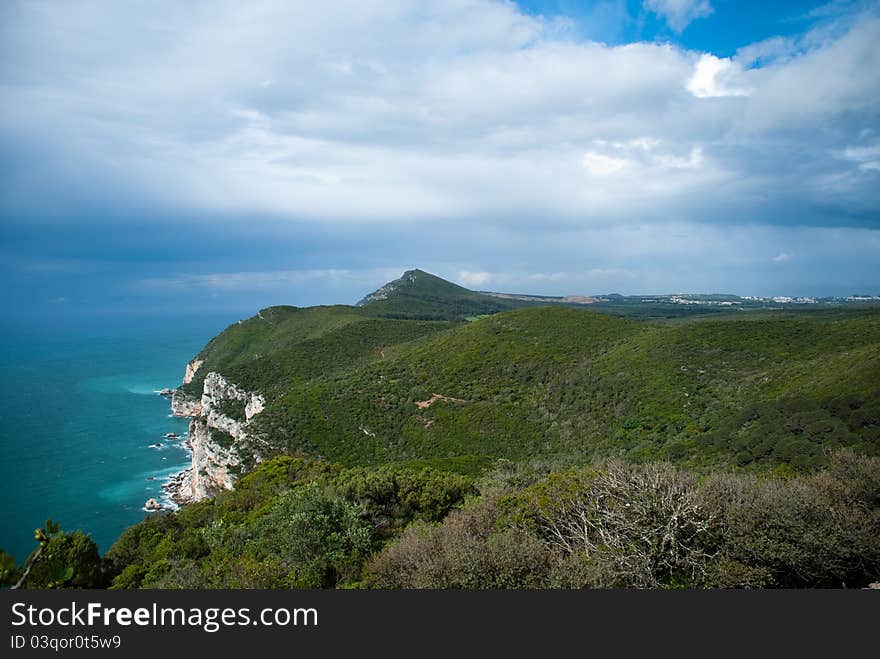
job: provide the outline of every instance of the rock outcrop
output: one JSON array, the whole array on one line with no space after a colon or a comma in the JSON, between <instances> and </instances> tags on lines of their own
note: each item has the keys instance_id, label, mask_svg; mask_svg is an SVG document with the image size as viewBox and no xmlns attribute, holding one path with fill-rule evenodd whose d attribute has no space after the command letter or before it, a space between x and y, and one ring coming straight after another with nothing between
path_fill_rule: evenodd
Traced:
<instances>
[{"instance_id":1,"label":"rock outcrop","mask_svg":"<svg viewBox=\"0 0 880 659\"><path fill-rule=\"evenodd\" d=\"M241 470L242 460L240 453L248 439L248 427L256 415L263 411L266 401L262 395L248 391L215 372L209 372L205 377L200 400L178 389L172 398L172 412L177 416L193 417L189 427L188 443L192 453L192 466L172 478L165 486L172 500L179 504L194 502L232 488ZM192 376L201 365L201 361L196 360L187 365L184 383L192 382ZM240 404L241 417L230 416L230 402Z\"/></svg>"},{"instance_id":2,"label":"rock outcrop","mask_svg":"<svg viewBox=\"0 0 880 659\"><path fill-rule=\"evenodd\" d=\"M183 384L187 384L191 383L196 373L203 363L203 360L195 359L186 365L185 373L183 379Z\"/></svg>"},{"instance_id":3,"label":"rock outcrop","mask_svg":"<svg viewBox=\"0 0 880 659\"><path fill-rule=\"evenodd\" d=\"M413 283L417 280L418 270L411 270L403 273L402 277L387 283L372 293L366 296L356 303L356 306L364 306L377 301L388 299L391 294L402 286Z\"/></svg>"},{"instance_id":4,"label":"rock outcrop","mask_svg":"<svg viewBox=\"0 0 880 659\"><path fill-rule=\"evenodd\" d=\"M214 414L221 416L216 408L224 401L241 401L244 405L245 423L249 422L255 415L262 411L265 405L265 400L263 396L243 389L234 383L229 382L225 377L215 372L207 373L204 383L202 395L200 403L203 411L209 415Z\"/></svg>"},{"instance_id":5,"label":"rock outcrop","mask_svg":"<svg viewBox=\"0 0 880 659\"><path fill-rule=\"evenodd\" d=\"M192 397L185 392L180 390L175 390L171 398L171 408L173 416L184 417L194 417L201 415L201 402L199 398Z\"/></svg>"},{"instance_id":6,"label":"rock outcrop","mask_svg":"<svg viewBox=\"0 0 880 659\"><path fill-rule=\"evenodd\" d=\"M190 421L189 443L192 454L192 465L182 473L180 478L170 481L175 486L169 489L170 496L177 504L184 504L200 500L214 495L219 492L233 487L241 460L234 443L226 446L217 441L216 435L201 416Z\"/></svg>"}]
</instances>

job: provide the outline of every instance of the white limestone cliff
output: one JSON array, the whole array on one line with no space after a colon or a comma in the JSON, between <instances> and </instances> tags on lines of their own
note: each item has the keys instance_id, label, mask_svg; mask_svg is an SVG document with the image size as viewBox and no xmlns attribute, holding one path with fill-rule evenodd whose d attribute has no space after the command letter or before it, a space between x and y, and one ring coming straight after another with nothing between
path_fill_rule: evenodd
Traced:
<instances>
[{"instance_id":1,"label":"white limestone cliff","mask_svg":"<svg viewBox=\"0 0 880 659\"><path fill-rule=\"evenodd\" d=\"M245 448L250 422L264 409L266 401L262 395L248 391L215 372L210 372L205 376L200 399L177 389L172 397L172 411L174 415L192 417L189 428L188 440L192 455L192 463L189 468L171 479L166 488L173 500L181 505L212 496L223 490L232 489L241 469L242 460L239 450ZM243 418L234 418L223 412L224 405L230 400L241 404ZM191 383L195 373L202 364L201 360L195 360L187 365L184 383Z\"/></svg>"},{"instance_id":2,"label":"white limestone cliff","mask_svg":"<svg viewBox=\"0 0 880 659\"><path fill-rule=\"evenodd\" d=\"M201 366L204 362L203 360L195 359L186 365L185 373L183 379L183 384L187 384L191 383L196 373Z\"/></svg>"}]
</instances>

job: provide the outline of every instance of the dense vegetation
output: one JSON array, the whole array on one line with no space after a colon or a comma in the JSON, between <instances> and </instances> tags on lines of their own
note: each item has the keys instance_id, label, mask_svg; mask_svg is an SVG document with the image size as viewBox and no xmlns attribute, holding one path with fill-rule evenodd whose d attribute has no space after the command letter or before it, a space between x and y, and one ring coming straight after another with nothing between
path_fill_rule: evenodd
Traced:
<instances>
[{"instance_id":1,"label":"dense vegetation","mask_svg":"<svg viewBox=\"0 0 880 659\"><path fill-rule=\"evenodd\" d=\"M272 307L229 327L197 356L204 363L184 392L197 396L207 373L215 370L243 388L266 395L267 406L248 427L252 445L237 447L248 470L234 490L130 527L102 559L87 537L48 526L28 562L27 587L443 587L759 587L862 586L880 579L880 457L880 390L880 310L871 307L776 311L636 303L619 298L585 308L535 304L480 295L416 270L353 307ZM23 578L23 568L1 554L0 574L7 584ZM243 402L224 401L217 411L243 419ZM217 431L214 440L228 445L236 440Z\"/></svg>"},{"instance_id":2,"label":"dense vegetation","mask_svg":"<svg viewBox=\"0 0 880 659\"><path fill-rule=\"evenodd\" d=\"M701 477L665 463L636 464L613 461L567 469L548 464L499 462L479 479L407 464L349 468L287 455L268 461L241 479L237 488L173 513L153 516L126 531L100 561L82 534L59 534L49 542L53 558L63 569L38 561L25 587L95 587L108 584L113 588L352 588L863 587L880 579L880 460L844 451L831 454L826 470L803 476L715 473ZM60 574L62 581L51 583L52 574Z\"/></svg>"},{"instance_id":3,"label":"dense vegetation","mask_svg":"<svg viewBox=\"0 0 880 659\"><path fill-rule=\"evenodd\" d=\"M35 530L34 535L37 546L27 558L22 566L17 566L13 557L0 550L0 586L11 586L15 588L59 589L64 588L102 588L110 583L96 544L82 531L63 532L57 522L47 519L45 526Z\"/></svg>"},{"instance_id":4,"label":"dense vegetation","mask_svg":"<svg viewBox=\"0 0 880 659\"><path fill-rule=\"evenodd\" d=\"M688 466L765 467L785 464L802 471L822 466L825 448L850 446L860 453L876 454L880 440L880 314L870 309L723 317L667 323L634 322L583 309L546 307L517 310L454 326L431 323L397 335L368 332L373 322L413 322L384 320L351 324L320 339L222 371L235 382L275 394L253 428L263 444L288 452L302 452L348 465L375 464L404 459L520 459L538 454L571 454L583 462L596 457L623 457L636 460L667 460ZM318 349L317 344L335 345L340 333L360 335L363 359L334 359L335 351ZM297 358L307 362L311 355L325 367L284 369ZM435 396L445 396L422 408L416 405Z\"/></svg>"},{"instance_id":5,"label":"dense vegetation","mask_svg":"<svg viewBox=\"0 0 880 659\"><path fill-rule=\"evenodd\" d=\"M473 293L420 271L413 271L361 307L273 307L234 325L210 342L198 357L205 361L193 382L183 388L196 396L206 373L216 370L245 388L263 393L270 402L251 430L257 441L243 453L300 452L351 466L412 459L469 461L473 468L499 457L520 459L538 454L567 454L580 464L596 457L667 460L683 465L762 468L784 465L803 472L823 465L825 448L849 446L862 453L876 454L880 440L880 314L876 308L838 308L791 312L752 310L682 318L638 322L588 308L538 305L498 314L468 315L472 322L458 322L474 300L489 301L477 311L491 312L494 304L527 304ZM430 305L432 321L382 317ZM623 298L612 298L611 312L626 306ZM427 408L415 405L440 395ZM240 419L242 411L230 408L229 416Z\"/></svg>"},{"instance_id":6,"label":"dense vegetation","mask_svg":"<svg viewBox=\"0 0 880 659\"><path fill-rule=\"evenodd\" d=\"M448 516L441 525L414 523L401 537L368 563L368 582L384 588L440 588L781 587L864 586L880 575L880 461L843 453L832 455L828 471L792 478L717 473L702 479L664 463L637 465L613 462L556 473L523 490L501 487Z\"/></svg>"},{"instance_id":7,"label":"dense vegetation","mask_svg":"<svg viewBox=\"0 0 880 659\"><path fill-rule=\"evenodd\" d=\"M403 466L387 466L371 469L350 469L300 458L281 457L264 464L241 479L236 490L188 506L176 514L156 516L128 529L105 555L105 567L114 587L201 587L316 588L359 584L364 561L411 521L439 522L467 496L476 492L471 480L459 475Z\"/></svg>"},{"instance_id":8,"label":"dense vegetation","mask_svg":"<svg viewBox=\"0 0 880 659\"><path fill-rule=\"evenodd\" d=\"M197 357L205 361L191 383L181 388L194 395L200 395L205 375L212 371L220 372L245 388L258 389L270 396L283 392L294 382L300 382L350 368L380 357L385 350L451 326L450 322L422 322L375 318L356 308L341 306L300 308L279 306L261 310L256 316L232 325L208 343Z\"/></svg>"}]
</instances>

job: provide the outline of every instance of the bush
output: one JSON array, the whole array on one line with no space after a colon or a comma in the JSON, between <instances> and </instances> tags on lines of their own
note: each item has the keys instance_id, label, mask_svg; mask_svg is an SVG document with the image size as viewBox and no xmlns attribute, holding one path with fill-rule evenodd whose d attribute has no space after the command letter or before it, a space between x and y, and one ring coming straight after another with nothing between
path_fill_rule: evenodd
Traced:
<instances>
[{"instance_id":1,"label":"bush","mask_svg":"<svg viewBox=\"0 0 880 659\"><path fill-rule=\"evenodd\" d=\"M711 552L712 529L715 523L714 514L697 500L695 478L669 465L661 464L635 465L612 462L600 467L581 469L553 475L546 481L508 499L505 503L510 522L520 528L531 531L564 557L579 554L570 563L584 574L583 582L602 586L649 587L677 584L693 586L704 578Z\"/></svg>"},{"instance_id":2,"label":"bush","mask_svg":"<svg viewBox=\"0 0 880 659\"><path fill-rule=\"evenodd\" d=\"M863 586L880 576L880 461L876 458L859 458L848 451L831 455L828 472L788 479L748 476L715 475L709 478L700 492L700 501L706 506L718 512L720 561L710 585L727 586L826 587ZM752 571L745 571L731 566L747 566ZM745 575L741 583L737 583L736 575Z\"/></svg>"},{"instance_id":3,"label":"bush","mask_svg":"<svg viewBox=\"0 0 880 659\"><path fill-rule=\"evenodd\" d=\"M357 468L346 470L329 481L332 489L343 498L362 506L378 538L387 538L398 532L408 523L414 520L440 521L454 508L460 506L467 496L475 495L477 491L469 478L453 473L436 471L429 468L416 469L390 465L378 468Z\"/></svg>"},{"instance_id":4,"label":"bush","mask_svg":"<svg viewBox=\"0 0 880 659\"><path fill-rule=\"evenodd\" d=\"M309 483L281 495L273 507L256 523L254 540L248 547L248 555L257 559L274 558L289 577L291 585L306 588L326 588L359 578L360 563L369 553L372 540L370 526L361 518L362 508L328 492L316 483Z\"/></svg>"},{"instance_id":5,"label":"bush","mask_svg":"<svg viewBox=\"0 0 880 659\"><path fill-rule=\"evenodd\" d=\"M163 561L176 554L176 544L173 538L182 531L177 515L160 514L149 516L141 523L125 530L120 537L105 554L103 560L103 568L108 579L112 581L112 587L125 589L140 587L148 574L155 575L156 571L152 564L158 561Z\"/></svg>"},{"instance_id":6,"label":"bush","mask_svg":"<svg viewBox=\"0 0 880 659\"><path fill-rule=\"evenodd\" d=\"M89 536L79 531L68 533L60 533L51 538L43 549L40 556L35 561L24 585L27 588L99 588L107 586L97 546Z\"/></svg>"},{"instance_id":7,"label":"bush","mask_svg":"<svg viewBox=\"0 0 880 659\"><path fill-rule=\"evenodd\" d=\"M16 583L20 576L21 570L15 564L14 557L0 549L0 587L4 586L8 586Z\"/></svg>"},{"instance_id":8,"label":"bush","mask_svg":"<svg viewBox=\"0 0 880 659\"><path fill-rule=\"evenodd\" d=\"M501 588L543 588L552 557L546 547L535 537L514 528L495 530L498 512L493 500L483 500L449 515L442 525L434 525L418 522L409 526L398 540L375 557L367 566L368 584L380 588L449 588L472 589Z\"/></svg>"}]
</instances>

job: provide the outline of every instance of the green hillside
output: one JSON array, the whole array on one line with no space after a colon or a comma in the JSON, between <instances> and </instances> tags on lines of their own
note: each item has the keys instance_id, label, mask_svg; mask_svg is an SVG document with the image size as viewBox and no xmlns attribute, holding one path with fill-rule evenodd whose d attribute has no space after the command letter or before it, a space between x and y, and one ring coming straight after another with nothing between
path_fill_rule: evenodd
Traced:
<instances>
[{"instance_id":1,"label":"green hillside","mask_svg":"<svg viewBox=\"0 0 880 659\"><path fill-rule=\"evenodd\" d=\"M420 270L412 270L364 298L355 306L340 305L308 307L277 306L263 309L251 318L237 322L209 342L196 357L204 362L193 381L181 389L197 396L206 374L212 371L222 372L239 384L273 394L286 387L291 379L300 380L354 366L386 353L395 346L450 327L469 318L493 314L529 304L516 301L502 300L468 290Z\"/></svg>"},{"instance_id":2,"label":"green hillside","mask_svg":"<svg viewBox=\"0 0 880 659\"><path fill-rule=\"evenodd\" d=\"M269 402L250 430L264 451L297 452L350 465L406 460L450 461L477 466L499 457L518 460L541 455L565 454L581 462L600 456L669 460L692 467L770 467L783 464L800 471L822 466L828 448L849 447L866 454L878 453L880 437L880 309L844 308L792 311L753 311L647 322L617 317L593 308L539 305L492 314L490 308L467 305L507 303L467 290L416 269L367 297L356 307L272 307L227 328L198 355L205 362L194 381L183 388L197 395L206 372L217 371L244 388L264 394ZM480 311L478 321L449 320ZM410 310L411 318L389 317L399 310ZM433 315L447 320L415 320Z\"/></svg>"},{"instance_id":3,"label":"green hillside","mask_svg":"<svg viewBox=\"0 0 880 659\"><path fill-rule=\"evenodd\" d=\"M205 375L212 371L220 372L242 386L272 396L282 393L292 382L333 373L340 369L346 369L379 356L396 345L451 327L451 323L439 321L407 321L375 317L358 308L340 305L303 308L281 306L264 309L254 316L230 326L207 344L196 357L204 362L191 383L181 386L182 390L195 395L200 394Z\"/></svg>"},{"instance_id":4,"label":"green hillside","mask_svg":"<svg viewBox=\"0 0 880 659\"><path fill-rule=\"evenodd\" d=\"M273 402L257 422L258 432L281 449L299 451L348 464L369 464L401 459L459 457L465 455L514 458L563 452L583 456L614 455L636 459L667 459L694 466L720 464L731 466L788 464L799 470L821 465L828 447L851 446L864 453L877 452L880 431L880 313L861 311L775 316L747 320L717 319L671 324L650 324L618 319L588 310L548 307L512 311L440 332L347 370L325 374L297 384ZM436 395L444 396L423 409L416 405Z\"/></svg>"}]
</instances>

